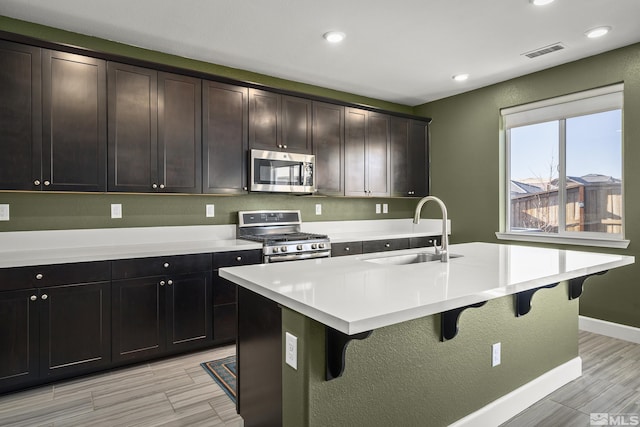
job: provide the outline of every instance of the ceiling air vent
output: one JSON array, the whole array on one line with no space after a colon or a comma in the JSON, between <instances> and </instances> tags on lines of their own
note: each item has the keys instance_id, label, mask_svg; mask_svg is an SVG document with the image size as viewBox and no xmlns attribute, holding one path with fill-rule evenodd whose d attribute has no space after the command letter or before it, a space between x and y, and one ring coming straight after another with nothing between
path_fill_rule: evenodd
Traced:
<instances>
[{"instance_id":1,"label":"ceiling air vent","mask_svg":"<svg viewBox=\"0 0 640 427\"><path fill-rule=\"evenodd\" d=\"M565 49L565 46L561 43L558 42L551 45L546 46L523 54L521 54L529 58L533 58L547 54L557 51Z\"/></svg>"}]
</instances>

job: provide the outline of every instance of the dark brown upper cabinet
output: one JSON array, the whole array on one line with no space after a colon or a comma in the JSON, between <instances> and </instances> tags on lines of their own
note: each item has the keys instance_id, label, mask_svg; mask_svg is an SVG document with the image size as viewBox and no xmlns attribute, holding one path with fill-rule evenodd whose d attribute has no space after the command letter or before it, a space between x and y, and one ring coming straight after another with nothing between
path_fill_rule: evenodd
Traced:
<instances>
[{"instance_id":1,"label":"dark brown upper cabinet","mask_svg":"<svg viewBox=\"0 0 640 427\"><path fill-rule=\"evenodd\" d=\"M201 80L186 76L164 73L149 69L116 63L108 63L109 108L109 151L108 161L109 191L201 193Z\"/></svg>"},{"instance_id":2,"label":"dark brown upper cabinet","mask_svg":"<svg viewBox=\"0 0 640 427\"><path fill-rule=\"evenodd\" d=\"M203 193L241 193L247 191L248 127L248 88L209 81L203 81Z\"/></svg>"},{"instance_id":3,"label":"dark brown upper cabinet","mask_svg":"<svg viewBox=\"0 0 640 427\"><path fill-rule=\"evenodd\" d=\"M8 42L0 42L0 61L3 65L0 71L0 134L2 138L0 145L0 189L30 190L106 191L106 66L104 61L92 58L60 52L40 49Z\"/></svg>"},{"instance_id":4,"label":"dark brown upper cabinet","mask_svg":"<svg viewBox=\"0 0 640 427\"><path fill-rule=\"evenodd\" d=\"M392 117L390 134L391 154L391 196L400 196L421 197L428 195L428 155L427 151L428 123L426 122L396 117Z\"/></svg>"},{"instance_id":5,"label":"dark brown upper cabinet","mask_svg":"<svg viewBox=\"0 0 640 427\"><path fill-rule=\"evenodd\" d=\"M41 178L42 123L41 82L41 49L15 43L0 41L0 95L0 154L0 189L19 190L27 190L38 188ZM38 180L38 187L33 183Z\"/></svg>"},{"instance_id":6,"label":"dark brown upper cabinet","mask_svg":"<svg viewBox=\"0 0 640 427\"><path fill-rule=\"evenodd\" d=\"M249 89L249 148L311 154L312 150L311 136L312 128L312 100L283 95L256 89Z\"/></svg>"},{"instance_id":7,"label":"dark brown upper cabinet","mask_svg":"<svg viewBox=\"0 0 640 427\"><path fill-rule=\"evenodd\" d=\"M346 108L345 113L345 196L371 196L384 197L390 195L390 116L354 108Z\"/></svg>"},{"instance_id":8,"label":"dark brown upper cabinet","mask_svg":"<svg viewBox=\"0 0 640 427\"><path fill-rule=\"evenodd\" d=\"M344 195L344 118L345 110L343 106L313 101L313 151L316 157L316 169L315 176L318 193L326 195Z\"/></svg>"}]
</instances>

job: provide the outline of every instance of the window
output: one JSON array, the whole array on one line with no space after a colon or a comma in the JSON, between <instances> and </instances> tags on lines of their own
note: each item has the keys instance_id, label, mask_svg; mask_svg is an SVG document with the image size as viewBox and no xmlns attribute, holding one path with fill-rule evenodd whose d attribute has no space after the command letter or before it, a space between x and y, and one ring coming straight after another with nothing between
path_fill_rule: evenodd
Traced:
<instances>
[{"instance_id":1,"label":"window","mask_svg":"<svg viewBox=\"0 0 640 427\"><path fill-rule=\"evenodd\" d=\"M629 244L624 238L623 193L622 122L623 84L608 87L502 110L506 134L505 213L504 233L497 233L499 238L619 247L625 247Z\"/></svg>"}]
</instances>

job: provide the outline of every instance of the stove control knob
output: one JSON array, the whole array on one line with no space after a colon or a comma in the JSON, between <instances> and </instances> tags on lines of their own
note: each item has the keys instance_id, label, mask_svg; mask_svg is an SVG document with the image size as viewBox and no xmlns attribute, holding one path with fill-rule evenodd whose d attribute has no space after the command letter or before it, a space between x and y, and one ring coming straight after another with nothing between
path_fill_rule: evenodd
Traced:
<instances>
[{"instance_id":1,"label":"stove control knob","mask_svg":"<svg viewBox=\"0 0 640 427\"><path fill-rule=\"evenodd\" d=\"M298 246L297 244L297 250L299 251L303 249L303 245L299 244Z\"/></svg>"},{"instance_id":2,"label":"stove control knob","mask_svg":"<svg viewBox=\"0 0 640 427\"><path fill-rule=\"evenodd\" d=\"M287 246L282 246L280 249L281 252L287 252L288 249Z\"/></svg>"},{"instance_id":3,"label":"stove control knob","mask_svg":"<svg viewBox=\"0 0 640 427\"><path fill-rule=\"evenodd\" d=\"M272 253L277 253L279 248L277 247L273 247L272 251L274 252Z\"/></svg>"},{"instance_id":4,"label":"stove control knob","mask_svg":"<svg viewBox=\"0 0 640 427\"><path fill-rule=\"evenodd\" d=\"M324 243L320 243L319 246L320 249L324 249L325 248L325 244Z\"/></svg>"},{"instance_id":5,"label":"stove control knob","mask_svg":"<svg viewBox=\"0 0 640 427\"><path fill-rule=\"evenodd\" d=\"M315 243L314 242L311 246L312 249L317 249L318 247L319 246Z\"/></svg>"}]
</instances>

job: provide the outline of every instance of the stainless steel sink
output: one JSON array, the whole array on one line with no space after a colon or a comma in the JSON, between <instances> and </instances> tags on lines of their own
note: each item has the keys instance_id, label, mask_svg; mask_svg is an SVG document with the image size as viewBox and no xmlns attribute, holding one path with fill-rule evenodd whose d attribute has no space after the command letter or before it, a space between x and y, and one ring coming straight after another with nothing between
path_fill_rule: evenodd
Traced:
<instances>
[{"instance_id":1,"label":"stainless steel sink","mask_svg":"<svg viewBox=\"0 0 640 427\"><path fill-rule=\"evenodd\" d=\"M433 253L416 253L418 254L398 255L393 255L381 257L367 259L364 261L380 264L401 265L412 264L436 261L441 261L441 255ZM462 255L453 254L449 254L450 259L462 257Z\"/></svg>"}]
</instances>

